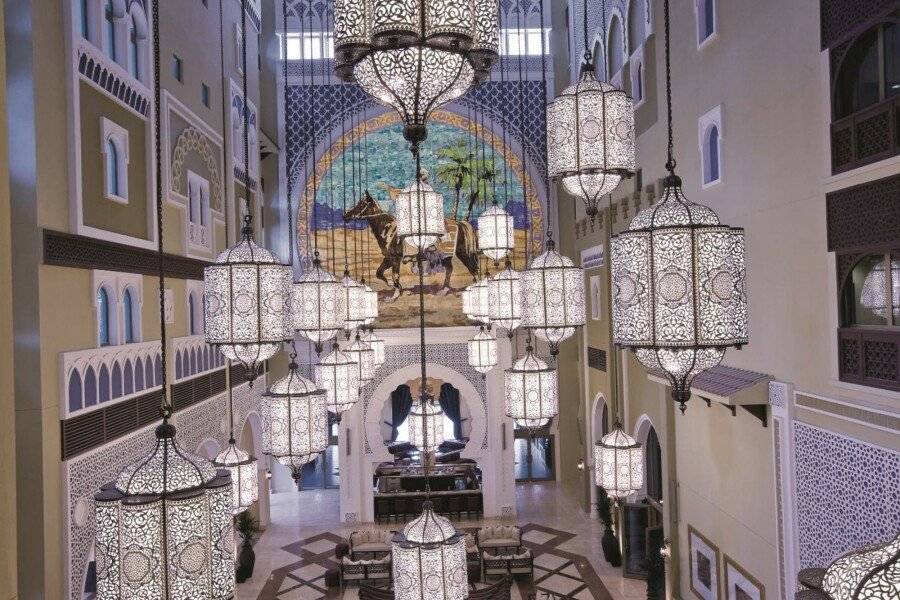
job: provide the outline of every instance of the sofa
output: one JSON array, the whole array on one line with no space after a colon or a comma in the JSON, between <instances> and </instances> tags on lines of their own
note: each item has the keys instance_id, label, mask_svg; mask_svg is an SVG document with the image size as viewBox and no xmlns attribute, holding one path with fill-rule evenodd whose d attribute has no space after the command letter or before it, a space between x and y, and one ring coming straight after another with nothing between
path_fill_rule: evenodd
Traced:
<instances>
[{"instance_id":1,"label":"sofa","mask_svg":"<svg viewBox=\"0 0 900 600\"><path fill-rule=\"evenodd\" d=\"M519 575L533 576L533 556L531 550L526 548L522 552L511 554L500 554L492 555L484 552L482 556L483 566L483 571L485 576L498 575L508 575L512 576Z\"/></svg>"},{"instance_id":2,"label":"sofa","mask_svg":"<svg viewBox=\"0 0 900 600\"><path fill-rule=\"evenodd\" d=\"M391 544L393 533L375 529L370 529L351 532L349 540L350 544L350 557L352 560L369 559L378 559L383 558L385 554L390 554Z\"/></svg>"},{"instance_id":3,"label":"sofa","mask_svg":"<svg viewBox=\"0 0 900 600\"><path fill-rule=\"evenodd\" d=\"M522 543L521 538L521 529L516 526L497 525L499 526L488 526L480 528L477 533L477 546L483 551L488 551L492 554L497 554L503 552L508 554L517 552Z\"/></svg>"},{"instance_id":4,"label":"sofa","mask_svg":"<svg viewBox=\"0 0 900 600\"><path fill-rule=\"evenodd\" d=\"M390 580L392 572L391 557L390 552L385 556L378 559L360 559L356 560L346 556L341 559L341 579L342 583L353 581Z\"/></svg>"}]
</instances>

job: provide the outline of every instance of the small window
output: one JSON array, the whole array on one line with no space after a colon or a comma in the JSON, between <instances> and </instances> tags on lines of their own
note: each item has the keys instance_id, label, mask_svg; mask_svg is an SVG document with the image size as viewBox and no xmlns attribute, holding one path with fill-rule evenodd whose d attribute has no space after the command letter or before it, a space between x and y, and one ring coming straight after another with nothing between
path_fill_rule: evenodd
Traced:
<instances>
[{"instance_id":1,"label":"small window","mask_svg":"<svg viewBox=\"0 0 900 600\"><path fill-rule=\"evenodd\" d=\"M183 82L183 63L182 59L178 56L173 54L173 61L172 65L173 69L173 77L179 82Z\"/></svg>"},{"instance_id":2,"label":"small window","mask_svg":"<svg viewBox=\"0 0 900 600\"><path fill-rule=\"evenodd\" d=\"M195 304L194 294L190 293L188 297L189 328L189 334L194 335L198 334L197 324L195 316Z\"/></svg>"},{"instance_id":3,"label":"small window","mask_svg":"<svg viewBox=\"0 0 900 600\"><path fill-rule=\"evenodd\" d=\"M900 24L892 21L866 31L855 40L841 62L835 84L833 103L834 119L841 119L900 93Z\"/></svg>"},{"instance_id":4,"label":"small window","mask_svg":"<svg viewBox=\"0 0 900 600\"><path fill-rule=\"evenodd\" d=\"M127 130L115 123L105 118L101 118L101 136L104 141L101 150L103 155L104 183L105 199L128 204L128 158L129 154L128 145L129 136Z\"/></svg>"},{"instance_id":5,"label":"small window","mask_svg":"<svg viewBox=\"0 0 900 600\"><path fill-rule=\"evenodd\" d=\"M209 86L204 83L201 83L201 100L204 106L208 108L210 107L210 90Z\"/></svg>"},{"instance_id":6,"label":"small window","mask_svg":"<svg viewBox=\"0 0 900 600\"><path fill-rule=\"evenodd\" d=\"M543 53L549 53L549 28L543 29L543 39L541 28L530 28L502 28L500 34L500 55L517 56L525 55L530 56L539 56Z\"/></svg>"},{"instance_id":7,"label":"small window","mask_svg":"<svg viewBox=\"0 0 900 600\"><path fill-rule=\"evenodd\" d=\"M107 0L104 7L104 16L103 49L106 53L113 61L117 61L117 49L116 22L113 5L111 0Z\"/></svg>"},{"instance_id":8,"label":"small window","mask_svg":"<svg viewBox=\"0 0 900 600\"><path fill-rule=\"evenodd\" d=\"M722 129L722 107L718 106L699 118L699 141L701 158L702 180L703 188L716 183L722 180L722 155L721 151Z\"/></svg>"},{"instance_id":9,"label":"small window","mask_svg":"<svg viewBox=\"0 0 900 600\"><path fill-rule=\"evenodd\" d=\"M900 256L892 256L885 254L871 254L858 261L848 276L843 287L842 314L843 326L900 326Z\"/></svg>"},{"instance_id":10,"label":"small window","mask_svg":"<svg viewBox=\"0 0 900 600\"><path fill-rule=\"evenodd\" d=\"M643 68L643 63L639 60L634 60L632 64L631 75L632 95L635 104L639 104L644 98L643 79L644 81Z\"/></svg>"},{"instance_id":11,"label":"small window","mask_svg":"<svg viewBox=\"0 0 900 600\"><path fill-rule=\"evenodd\" d=\"M130 289L126 289L123 296L123 312L124 342L127 343L134 343L136 340L135 332L134 313L135 309L132 294Z\"/></svg>"},{"instance_id":12,"label":"small window","mask_svg":"<svg viewBox=\"0 0 900 600\"><path fill-rule=\"evenodd\" d=\"M137 26L134 15L129 16L129 33L128 31L129 41L128 64L129 71L134 78L140 80L141 76L140 70L139 51L139 39Z\"/></svg>"},{"instance_id":13,"label":"small window","mask_svg":"<svg viewBox=\"0 0 900 600\"><path fill-rule=\"evenodd\" d=\"M79 25L81 36L88 41L90 38L90 19L89 0L79 0Z\"/></svg>"},{"instance_id":14,"label":"small window","mask_svg":"<svg viewBox=\"0 0 900 600\"><path fill-rule=\"evenodd\" d=\"M623 67L624 63L624 42L621 22L617 15L614 15L610 22L608 42L609 72L611 77L615 77Z\"/></svg>"},{"instance_id":15,"label":"small window","mask_svg":"<svg viewBox=\"0 0 900 600\"><path fill-rule=\"evenodd\" d=\"M628 43L629 55L633 54L644 42L646 35L646 5L644 0L631 0L628 15Z\"/></svg>"},{"instance_id":16,"label":"small window","mask_svg":"<svg viewBox=\"0 0 900 600\"><path fill-rule=\"evenodd\" d=\"M107 144L106 153L106 190L107 196L117 196L121 197L121 192L118 169L119 157L119 151L116 143L112 138L108 138L106 144Z\"/></svg>"},{"instance_id":17,"label":"small window","mask_svg":"<svg viewBox=\"0 0 900 600\"><path fill-rule=\"evenodd\" d=\"M716 33L716 11L715 0L697 0L698 45L702 45Z\"/></svg>"},{"instance_id":18,"label":"small window","mask_svg":"<svg viewBox=\"0 0 900 600\"><path fill-rule=\"evenodd\" d=\"M107 346L111 345L110 317L110 300L108 292L104 287L99 287L97 294L98 337L98 342L99 346Z\"/></svg>"}]
</instances>

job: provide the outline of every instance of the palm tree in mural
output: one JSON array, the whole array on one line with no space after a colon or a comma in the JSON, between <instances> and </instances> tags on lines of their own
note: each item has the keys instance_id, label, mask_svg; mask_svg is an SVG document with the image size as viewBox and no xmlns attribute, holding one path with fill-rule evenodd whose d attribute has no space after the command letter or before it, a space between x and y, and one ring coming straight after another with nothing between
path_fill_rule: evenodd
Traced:
<instances>
[{"instance_id":1,"label":"palm tree in mural","mask_svg":"<svg viewBox=\"0 0 900 600\"><path fill-rule=\"evenodd\" d=\"M440 161L437 167L436 176L438 180L454 190L455 199L454 203L453 220L457 219L462 190L471 180L474 155L468 147L464 139L458 138L454 144L439 149L436 154Z\"/></svg>"},{"instance_id":2,"label":"palm tree in mural","mask_svg":"<svg viewBox=\"0 0 900 600\"><path fill-rule=\"evenodd\" d=\"M492 161L481 159L476 162L474 170L476 178L475 188L469 199L466 215L464 220L469 221L474 206L479 199L483 199L485 204L493 202L495 189L496 169Z\"/></svg>"}]
</instances>

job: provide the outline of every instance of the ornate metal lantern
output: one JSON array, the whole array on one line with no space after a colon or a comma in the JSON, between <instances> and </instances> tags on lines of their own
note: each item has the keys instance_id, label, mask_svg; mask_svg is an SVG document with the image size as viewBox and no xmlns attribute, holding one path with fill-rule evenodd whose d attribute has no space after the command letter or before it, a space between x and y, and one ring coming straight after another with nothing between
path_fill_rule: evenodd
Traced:
<instances>
[{"instance_id":1,"label":"ornate metal lantern","mask_svg":"<svg viewBox=\"0 0 900 600\"><path fill-rule=\"evenodd\" d=\"M495 336L489 332L485 331L483 325L474 337L468 341L468 357L469 365L473 367L482 374L486 373L498 364L498 355L497 340Z\"/></svg>"},{"instance_id":2,"label":"ornate metal lantern","mask_svg":"<svg viewBox=\"0 0 900 600\"><path fill-rule=\"evenodd\" d=\"M355 340L347 347L346 352L357 365L359 382L363 385L374 379L376 369L374 352L370 346L362 340L358 331L357 331Z\"/></svg>"},{"instance_id":3,"label":"ornate metal lantern","mask_svg":"<svg viewBox=\"0 0 900 600\"><path fill-rule=\"evenodd\" d=\"M371 325L377 318L379 314L378 299L378 293L365 283L362 283L364 298L363 309L364 325Z\"/></svg>"},{"instance_id":4,"label":"ornate metal lantern","mask_svg":"<svg viewBox=\"0 0 900 600\"><path fill-rule=\"evenodd\" d=\"M531 264L522 274L523 299L522 304L522 325L533 330L538 337L548 342L553 355L557 354L560 343L575 334L575 328L585 324L585 299L583 270L575 266L571 260L556 251L554 242L551 238L547 243L547 250L533 260Z\"/></svg>"},{"instance_id":5,"label":"ornate metal lantern","mask_svg":"<svg viewBox=\"0 0 900 600\"><path fill-rule=\"evenodd\" d=\"M463 290L462 295L462 299L463 311L470 320L483 325L489 325L490 300L488 286L486 280L478 280Z\"/></svg>"},{"instance_id":6,"label":"ornate metal lantern","mask_svg":"<svg viewBox=\"0 0 900 600\"><path fill-rule=\"evenodd\" d=\"M422 251L433 245L446 234L446 229L444 217L444 200L442 195L435 191L429 183L427 173L421 170L419 180L411 184L398 193L395 201L396 235L409 245Z\"/></svg>"},{"instance_id":7,"label":"ornate metal lantern","mask_svg":"<svg viewBox=\"0 0 900 600\"><path fill-rule=\"evenodd\" d=\"M465 538L461 533L457 532L449 520L434 513L432 504L429 499L423 503L423 511L421 515L406 525L401 533L395 534L391 545L394 597L398 600L457 600L468 598Z\"/></svg>"},{"instance_id":8,"label":"ornate metal lantern","mask_svg":"<svg viewBox=\"0 0 900 600\"><path fill-rule=\"evenodd\" d=\"M332 352L322 358L315 369L317 387L326 391L326 408L339 418L346 411L353 407L359 398L359 367L351 356L341 351L335 342Z\"/></svg>"},{"instance_id":9,"label":"ornate metal lantern","mask_svg":"<svg viewBox=\"0 0 900 600\"><path fill-rule=\"evenodd\" d=\"M344 307L345 309L343 317L344 322L343 326L346 331L351 332L365 324L367 317L367 301L365 288L351 277L348 271L345 272L341 282L344 298Z\"/></svg>"},{"instance_id":10,"label":"ornate metal lantern","mask_svg":"<svg viewBox=\"0 0 900 600\"><path fill-rule=\"evenodd\" d=\"M548 424L558 413L559 408L558 387L558 372L535 355L530 344L526 349L526 354L505 371L505 414L522 427L537 428Z\"/></svg>"},{"instance_id":11,"label":"ornate metal lantern","mask_svg":"<svg viewBox=\"0 0 900 600\"><path fill-rule=\"evenodd\" d=\"M344 327L346 312L346 293L341 283L337 281L331 273L321 267L321 263L317 255L311 269L303 274L299 282L293 284L292 311L293 327L299 334L313 342L317 352L321 352L323 343L335 337Z\"/></svg>"},{"instance_id":12,"label":"ornate metal lantern","mask_svg":"<svg viewBox=\"0 0 900 600\"><path fill-rule=\"evenodd\" d=\"M876 264L866 276L863 282L860 297L861 304L882 318L889 319L894 307L900 307L900 260L892 259L890 263L890 284L888 283L887 272L883 261ZM891 289L890 299L887 292L889 284Z\"/></svg>"},{"instance_id":13,"label":"ornate metal lantern","mask_svg":"<svg viewBox=\"0 0 900 600\"><path fill-rule=\"evenodd\" d=\"M416 144L426 137L425 123L434 109L461 96L477 81L485 79L498 56L499 36L499 16L497 0L412 0L401 2L382 0L336 0L334 8L335 66L338 74L344 81L356 81L371 96L397 110L405 124L405 137Z\"/></svg>"},{"instance_id":14,"label":"ornate metal lantern","mask_svg":"<svg viewBox=\"0 0 900 600\"><path fill-rule=\"evenodd\" d=\"M297 363L292 359L288 374L271 385L263 400L264 424L264 444L265 452L290 469L295 480L300 480L303 466L315 460L320 453L328 448L328 416L326 408L326 391L320 388L300 374Z\"/></svg>"},{"instance_id":15,"label":"ornate metal lantern","mask_svg":"<svg viewBox=\"0 0 900 600\"><path fill-rule=\"evenodd\" d=\"M379 337L377 335L374 330L368 329L362 336L362 341L368 344L373 351L374 363L376 369L385 363L385 341Z\"/></svg>"},{"instance_id":16,"label":"ornate metal lantern","mask_svg":"<svg viewBox=\"0 0 900 600\"><path fill-rule=\"evenodd\" d=\"M102 600L140 600L146 598L165 598L171 600L193 600L199 598L226 600L232 598L235 592L232 511L232 481L228 470L218 470L207 460L184 452L175 441L175 426L165 422L156 429L156 445L150 454L125 468L115 481L106 485L95 495L96 525L97 599Z\"/></svg>"},{"instance_id":17,"label":"ornate metal lantern","mask_svg":"<svg viewBox=\"0 0 900 600\"><path fill-rule=\"evenodd\" d=\"M595 483L606 491L609 496L617 500L626 497L639 490L643 485L643 452L641 444L622 430L621 424L617 422L612 430L594 445Z\"/></svg>"},{"instance_id":18,"label":"ornate metal lantern","mask_svg":"<svg viewBox=\"0 0 900 600\"><path fill-rule=\"evenodd\" d=\"M611 255L613 286L613 332L615 345L633 349L638 359L649 369L661 372L670 380L674 400L680 403L682 412L690 395L690 383L697 374L718 364L729 346L739 347L748 342L747 304L744 286L744 229L723 226L710 208L690 202L682 195L680 178L671 174L667 179L661 201L637 214L628 230L613 238Z\"/></svg>"},{"instance_id":19,"label":"ornate metal lantern","mask_svg":"<svg viewBox=\"0 0 900 600\"><path fill-rule=\"evenodd\" d=\"M231 474L232 486L232 512L236 515L248 509L252 504L258 500L258 462L256 458L245 451L237 447L235 439L230 439L227 447L215 457L212 463L215 467L228 470Z\"/></svg>"},{"instance_id":20,"label":"ornate metal lantern","mask_svg":"<svg viewBox=\"0 0 900 600\"><path fill-rule=\"evenodd\" d=\"M505 329L510 334L521 324L522 314L521 274L517 271L513 270L511 265L508 261L506 267L488 280L488 318L491 323Z\"/></svg>"},{"instance_id":21,"label":"ornate metal lantern","mask_svg":"<svg viewBox=\"0 0 900 600\"><path fill-rule=\"evenodd\" d=\"M850 552L835 560L825 571L821 590L827 594L830 600L900 600L900 533L893 539L881 544Z\"/></svg>"},{"instance_id":22,"label":"ornate metal lantern","mask_svg":"<svg viewBox=\"0 0 900 600\"><path fill-rule=\"evenodd\" d=\"M291 339L290 323L291 268L281 264L271 252L257 245L253 239L252 228L245 226L242 231L242 240L218 256L214 264L204 269L205 331L207 343L218 346L225 358L240 362L245 366L249 381L255 379L258 365L278 352L285 340Z\"/></svg>"},{"instance_id":23,"label":"ornate metal lantern","mask_svg":"<svg viewBox=\"0 0 900 600\"><path fill-rule=\"evenodd\" d=\"M423 395L422 397L414 401L408 418L409 434L410 442L421 451L427 453L434 453L445 440L445 433L443 427L443 421L444 415L439 405L429 395Z\"/></svg>"},{"instance_id":24,"label":"ornate metal lantern","mask_svg":"<svg viewBox=\"0 0 900 600\"><path fill-rule=\"evenodd\" d=\"M496 202L477 219L478 227L477 235L479 248L483 254L497 262L508 255L515 248L514 229L514 221L512 216L501 207Z\"/></svg>"}]
</instances>

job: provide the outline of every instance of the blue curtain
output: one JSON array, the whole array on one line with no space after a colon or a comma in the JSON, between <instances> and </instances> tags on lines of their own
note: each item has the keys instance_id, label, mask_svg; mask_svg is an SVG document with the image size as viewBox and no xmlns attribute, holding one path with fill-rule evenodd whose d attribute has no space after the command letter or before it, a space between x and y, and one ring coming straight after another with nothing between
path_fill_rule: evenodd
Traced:
<instances>
[{"instance_id":1,"label":"blue curtain","mask_svg":"<svg viewBox=\"0 0 900 600\"><path fill-rule=\"evenodd\" d=\"M406 419L410 412L413 400L409 386L405 384L399 386L391 395L392 419L391 425L392 429L391 437L391 441L396 441L398 433L398 428Z\"/></svg>"},{"instance_id":2,"label":"blue curtain","mask_svg":"<svg viewBox=\"0 0 900 600\"><path fill-rule=\"evenodd\" d=\"M454 439L461 439L461 421L459 391L454 387L447 383L441 385L439 400L440 406L445 415L453 422L454 428Z\"/></svg>"}]
</instances>

